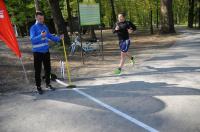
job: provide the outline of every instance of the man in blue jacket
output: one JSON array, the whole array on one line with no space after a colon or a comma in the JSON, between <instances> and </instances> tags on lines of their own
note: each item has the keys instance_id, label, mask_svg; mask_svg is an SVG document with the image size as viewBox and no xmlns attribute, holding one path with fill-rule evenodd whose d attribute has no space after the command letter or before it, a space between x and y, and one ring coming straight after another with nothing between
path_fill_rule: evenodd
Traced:
<instances>
[{"instance_id":1,"label":"man in blue jacket","mask_svg":"<svg viewBox=\"0 0 200 132\"><path fill-rule=\"evenodd\" d=\"M44 23L44 16L42 12L36 12L36 23L31 27L30 32L30 37L32 45L32 49L34 58L35 79L36 86L39 93L39 94L43 94L43 91L41 87L41 74L42 64L43 64L45 72L46 86L46 87L51 89L52 90L56 90L50 84L51 65L50 58L49 47L48 43L50 39L51 40L55 42L59 42L60 40L64 38L64 34L59 37L54 36L51 34L50 33L48 28Z\"/></svg>"}]
</instances>

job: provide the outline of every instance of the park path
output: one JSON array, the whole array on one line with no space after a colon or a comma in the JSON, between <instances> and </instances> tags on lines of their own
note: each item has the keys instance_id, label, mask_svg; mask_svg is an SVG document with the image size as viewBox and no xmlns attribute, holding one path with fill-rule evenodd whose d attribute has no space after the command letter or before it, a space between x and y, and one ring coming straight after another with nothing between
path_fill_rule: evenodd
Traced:
<instances>
[{"instance_id":1,"label":"park path","mask_svg":"<svg viewBox=\"0 0 200 132\"><path fill-rule=\"evenodd\" d=\"M85 80L80 80L76 82L78 89L73 90L69 90L60 85L57 85L59 89L53 92L47 90L43 96L33 93L24 93L12 95L0 96L0 131L5 132L48 132L122 132L142 132L147 130L137 124L130 121L109 110L103 106L95 102L90 98L92 97L110 106L115 109L120 111L133 118L138 120L156 130L163 132L200 132L200 121L199 117L200 109L200 58L200 31L188 30L179 30L183 34L172 47L159 48L155 47L144 50L137 54L137 63L135 67L133 67L129 64L126 65L122 75L120 76L114 76L111 71L103 74L99 77L89 78ZM78 90L86 94L81 95L77 90ZM83 95L89 95L89 97Z\"/></svg>"}]
</instances>

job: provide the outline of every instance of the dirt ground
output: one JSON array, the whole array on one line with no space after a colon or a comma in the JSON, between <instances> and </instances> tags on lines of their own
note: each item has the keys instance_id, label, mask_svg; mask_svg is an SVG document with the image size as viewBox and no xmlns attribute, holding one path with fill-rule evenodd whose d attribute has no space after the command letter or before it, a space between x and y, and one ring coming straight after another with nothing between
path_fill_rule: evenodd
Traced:
<instances>
[{"instance_id":1,"label":"dirt ground","mask_svg":"<svg viewBox=\"0 0 200 132\"><path fill-rule=\"evenodd\" d=\"M28 37L24 38L18 38L19 45L22 52L22 58L28 75L29 83L26 83L24 76L23 70L21 64L19 60L7 47L1 40L0 43L0 86L0 95L23 92L33 91L34 85L34 78L33 59L31 49L31 45ZM104 59L102 62L102 55L98 52L87 54L84 58L85 64L82 63L82 59L79 52L72 56L69 56L69 60L70 64L72 79L74 81L86 79L89 77L96 77L101 76L106 74L109 75L113 74L113 70L118 66L120 56L117 37L111 33L111 29L103 31L104 49ZM140 52L145 52L146 49L153 48L166 48L171 46L175 43L177 38L181 37L181 34L162 35L156 34L152 35L140 33L139 32L132 35L131 36L132 43L129 51L136 56L136 67L142 62L139 56ZM60 60L64 60L62 48L58 48L59 46L52 43L51 46L51 55L52 73L55 73L60 78ZM96 32L98 39L100 36L100 32Z\"/></svg>"}]
</instances>

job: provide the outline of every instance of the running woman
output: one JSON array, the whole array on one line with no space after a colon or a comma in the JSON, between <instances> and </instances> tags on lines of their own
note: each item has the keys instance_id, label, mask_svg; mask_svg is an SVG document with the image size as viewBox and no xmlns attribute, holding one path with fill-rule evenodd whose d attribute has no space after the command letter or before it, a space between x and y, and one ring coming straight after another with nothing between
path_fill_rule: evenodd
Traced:
<instances>
[{"instance_id":1,"label":"running woman","mask_svg":"<svg viewBox=\"0 0 200 132\"><path fill-rule=\"evenodd\" d=\"M119 13L118 16L118 21L113 28L113 33L116 33L118 37L119 41L119 45L121 52L121 57L119 67L113 72L118 75L121 74L122 69L125 62L126 56L131 59L132 63L134 63L134 57L128 54L128 51L130 44L129 34L136 30L136 26L131 22L126 20L125 15L124 13Z\"/></svg>"}]
</instances>

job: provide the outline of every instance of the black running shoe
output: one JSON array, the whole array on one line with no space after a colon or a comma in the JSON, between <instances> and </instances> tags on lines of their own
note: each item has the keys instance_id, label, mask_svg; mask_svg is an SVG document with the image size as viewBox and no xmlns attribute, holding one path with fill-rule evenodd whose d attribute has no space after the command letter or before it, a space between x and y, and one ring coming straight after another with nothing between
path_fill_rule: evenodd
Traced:
<instances>
[{"instance_id":1,"label":"black running shoe","mask_svg":"<svg viewBox=\"0 0 200 132\"><path fill-rule=\"evenodd\" d=\"M55 91L55 88L50 85L46 85L46 88L48 88L52 90L53 91Z\"/></svg>"},{"instance_id":2,"label":"black running shoe","mask_svg":"<svg viewBox=\"0 0 200 132\"><path fill-rule=\"evenodd\" d=\"M41 87L39 85L37 88L38 93L41 95L43 94L43 91Z\"/></svg>"}]
</instances>

